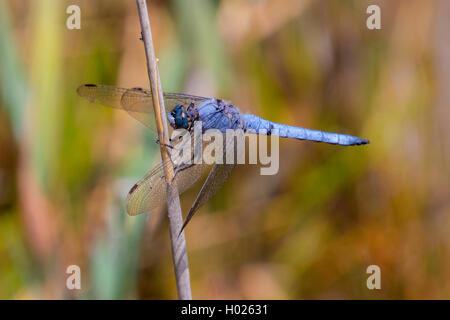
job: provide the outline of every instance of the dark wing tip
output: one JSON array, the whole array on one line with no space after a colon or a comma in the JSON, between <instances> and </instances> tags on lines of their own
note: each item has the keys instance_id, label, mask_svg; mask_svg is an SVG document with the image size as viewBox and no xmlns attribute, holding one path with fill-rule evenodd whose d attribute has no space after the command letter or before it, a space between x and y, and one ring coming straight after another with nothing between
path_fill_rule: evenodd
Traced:
<instances>
[{"instance_id":1,"label":"dark wing tip","mask_svg":"<svg viewBox=\"0 0 450 320\"><path fill-rule=\"evenodd\" d=\"M133 186L128 193L130 195L133 193L138 186L138 184L137 184L133 185Z\"/></svg>"},{"instance_id":2,"label":"dark wing tip","mask_svg":"<svg viewBox=\"0 0 450 320\"><path fill-rule=\"evenodd\" d=\"M89 100L91 103L95 101L96 100L89 96L85 90L85 88L94 88L98 86L94 84L85 84L80 86L79 86L76 91L77 91L78 95Z\"/></svg>"},{"instance_id":3,"label":"dark wing tip","mask_svg":"<svg viewBox=\"0 0 450 320\"><path fill-rule=\"evenodd\" d=\"M81 91L82 90L84 90L82 89L86 87L90 88L94 88L98 86L95 84L82 84L84 85L80 85L77 89L77 91L80 95Z\"/></svg>"}]
</instances>

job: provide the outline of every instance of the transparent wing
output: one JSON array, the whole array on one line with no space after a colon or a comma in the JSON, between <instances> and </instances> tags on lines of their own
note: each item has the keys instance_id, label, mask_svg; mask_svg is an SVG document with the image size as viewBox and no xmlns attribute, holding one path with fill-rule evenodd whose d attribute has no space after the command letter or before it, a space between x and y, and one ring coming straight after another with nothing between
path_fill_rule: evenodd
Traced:
<instances>
[{"instance_id":1,"label":"transparent wing","mask_svg":"<svg viewBox=\"0 0 450 320\"><path fill-rule=\"evenodd\" d=\"M153 169L142 179L133 186L130 191L127 198L127 213L130 215L136 215L144 213L148 213L155 209L166 205L167 201L167 195L166 191L167 187L165 180L164 164L161 163ZM208 169L210 166L203 164L197 164L185 170L178 172L173 183L176 184L179 194L181 194L191 187Z\"/></svg>"},{"instance_id":2,"label":"transparent wing","mask_svg":"<svg viewBox=\"0 0 450 320\"><path fill-rule=\"evenodd\" d=\"M151 91L135 88L133 89L129 89L122 95L121 102L121 106L132 116L147 126L154 130L156 129L155 120L153 114L153 103ZM199 97L185 94L163 93L166 112L167 113L171 112L176 105L181 104L188 107L191 103L196 106L208 98Z\"/></svg>"},{"instance_id":3,"label":"transparent wing","mask_svg":"<svg viewBox=\"0 0 450 320\"><path fill-rule=\"evenodd\" d=\"M127 210L128 214L133 215L149 212L166 204L167 200L164 166L164 163L160 163L130 190L127 201ZM209 174L187 216L180 232L183 230L197 210L207 202L221 187L228 177L235 165L236 164L226 164L226 154L232 152L238 157L237 153L242 150L236 149L233 140L227 141L224 134L223 164L215 164ZM179 194L181 194L192 186L211 166L205 163L193 165L183 156L182 151L189 150L191 156L194 151L193 136L191 135L188 139L183 140L174 146L171 156L172 161L176 175L174 181L178 189Z\"/></svg>"},{"instance_id":4,"label":"transparent wing","mask_svg":"<svg viewBox=\"0 0 450 320\"><path fill-rule=\"evenodd\" d=\"M134 215L150 212L155 209L165 205L167 201L166 184L164 168L165 163L162 162L154 168L143 178L132 187L127 198L127 214ZM183 154L183 151L193 150L192 137L183 140L174 146L171 155L171 160L174 167L175 173L175 177L172 183L176 184L179 194L190 188L203 174L211 166L203 163L192 165Z\"/></svg>"},{"instance_id":5,"label":"transparent wing","mask_svg":"<svg viewBox=\"0 0 450 320\"><path fill-rule=\"evenodd\" d=\"M228 177L232 170L236 166L233 164L221 164L223 165L216 164L212 169L209 174L194 202L184 222L180 232L181 233L187 225L197 210L207 202L221 187Z\"/></svg>"},{"instance_id":6,"label":"transparent wing","mask_svg":"<svg viewBox=\"0 0 450 320\"><path fill-rule=\"evenodd\" d=\"M224 183L235 166L236 164L236 160L240 156L236 153L244 151L234 145L234 140L226 141L226 135L223 135L224 142L223 157L223 164L215 164L209 174L195 200L186 218L180 231L180 234L187 225L197 210L207 202L210 198L214 196ZM235 158L233 164L226 164L226 154L232 152ZM237 139L243 139L243 132L238 131L238 135Z\"/></svg>"},{"instance_id":7,"label":"transparent wing","mask_svg":"<svg viewBox=\"0 0 450 320\"><path fill-rule=\"evenodd\" d=\"M140 88L136 88L128 89L105 85L85 84L77 88L77 91L80 96L86 98L91 102L97 102L106 106L125 110L136 119L154 131L156 131L155 122L153 112L153 104L151 91ZM171 111L177 104L181 104L187 106L193 103L195 106L209 98L202 97L185 94L171 93L164 93L164 101L166 113Z\"/></svg>"}]
</instances>

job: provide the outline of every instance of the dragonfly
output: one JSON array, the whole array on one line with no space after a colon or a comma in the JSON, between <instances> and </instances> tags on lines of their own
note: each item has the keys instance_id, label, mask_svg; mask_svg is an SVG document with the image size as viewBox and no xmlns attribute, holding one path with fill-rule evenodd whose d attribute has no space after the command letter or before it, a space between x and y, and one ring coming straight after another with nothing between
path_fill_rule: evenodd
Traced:
<instances>
[{"instance_id":1,"label":"dragonfly","mask_svg":"<svg viewBox=\"0 0 450 320\"><path fill-rule=\"evenodd\" d=\"M178 93L163 93L164 101L168 122L174 130L185 129L191 136L196 123L201 123L203 133L212 128L224 132L228 129L262 133L269 135L275 134L281 137L347 146L362 145L368 144L369 140L345 134L333 133L276 123L249 113L243 113L229 102L222 99L210 98ZM169 147L179 152L173 152L167 161L171 161L174 168L175 176L171 182L175 184L180 194L186 191L202 176L209 170L209 173L190 210L186 217L180 232L184 229L196 211L210 199L220 188L228 177L235 164L221 163L210 165L203 163L193 163L180 156L179 150L188 147L193 148L193 144L171 141ZM156 132L156 126L153 111L153 101L151 91L140 88L133 88L129 89L106 85L84 84L77 88L77 93L91 102L97 102L105 106L124 110L147 127ZM130 189L127 198L127 212L130 216L150 212L165 205L167 201L166 188L166 181L164 169L166 163L162 162L157 165Z\"/></svg>"}]
</instances>

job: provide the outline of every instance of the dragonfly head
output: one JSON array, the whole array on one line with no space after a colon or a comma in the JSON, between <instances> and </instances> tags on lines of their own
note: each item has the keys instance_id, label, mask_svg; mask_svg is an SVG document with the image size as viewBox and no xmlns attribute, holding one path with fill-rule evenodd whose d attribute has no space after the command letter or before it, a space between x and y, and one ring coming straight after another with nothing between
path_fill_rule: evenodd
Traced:
<instances>
[{"instance_id":1,"label":"dragonfly head","mask_svg":"<svg viewBox=\"0 0 450 320\"><path fill-rule=\"evenodd\" d=\"M168 119L171 126L175 129L188 129L189 127L189 116L183 105L177 104L174 108L170 113L168 116Z\"/></svg>"}]
</instances>

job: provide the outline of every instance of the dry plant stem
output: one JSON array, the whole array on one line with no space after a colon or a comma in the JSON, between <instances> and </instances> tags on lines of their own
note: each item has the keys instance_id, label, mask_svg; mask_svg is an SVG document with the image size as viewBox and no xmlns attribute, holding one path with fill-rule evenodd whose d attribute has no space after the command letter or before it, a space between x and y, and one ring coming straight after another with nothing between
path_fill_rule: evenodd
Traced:
<instances>
[{"instance_id":1,"label":"dry plant stem","mask_svg":"<svg viewBox=\"0 0 450 320\"><path fill-rule=\"evenodd\" d=\"M178 295L179 299L187 300L192 298L190 282L190 278L184 231L179 237L178 233L182 226L183 222L178 191L175 186L170 183L174 176L174 172L171 161L165 161L169 158L167 147L169 140L168 129L164 105L163 94L157 66L158 61L155 55L151 32L150 23L145 0L137 0L137 4L142 32L142 39L144 43L146 55L148 71L150 82L158 136L162 159L166 164L164 168L167 179L167 202L172 252Z\"/></svg>"}]
</instances>

